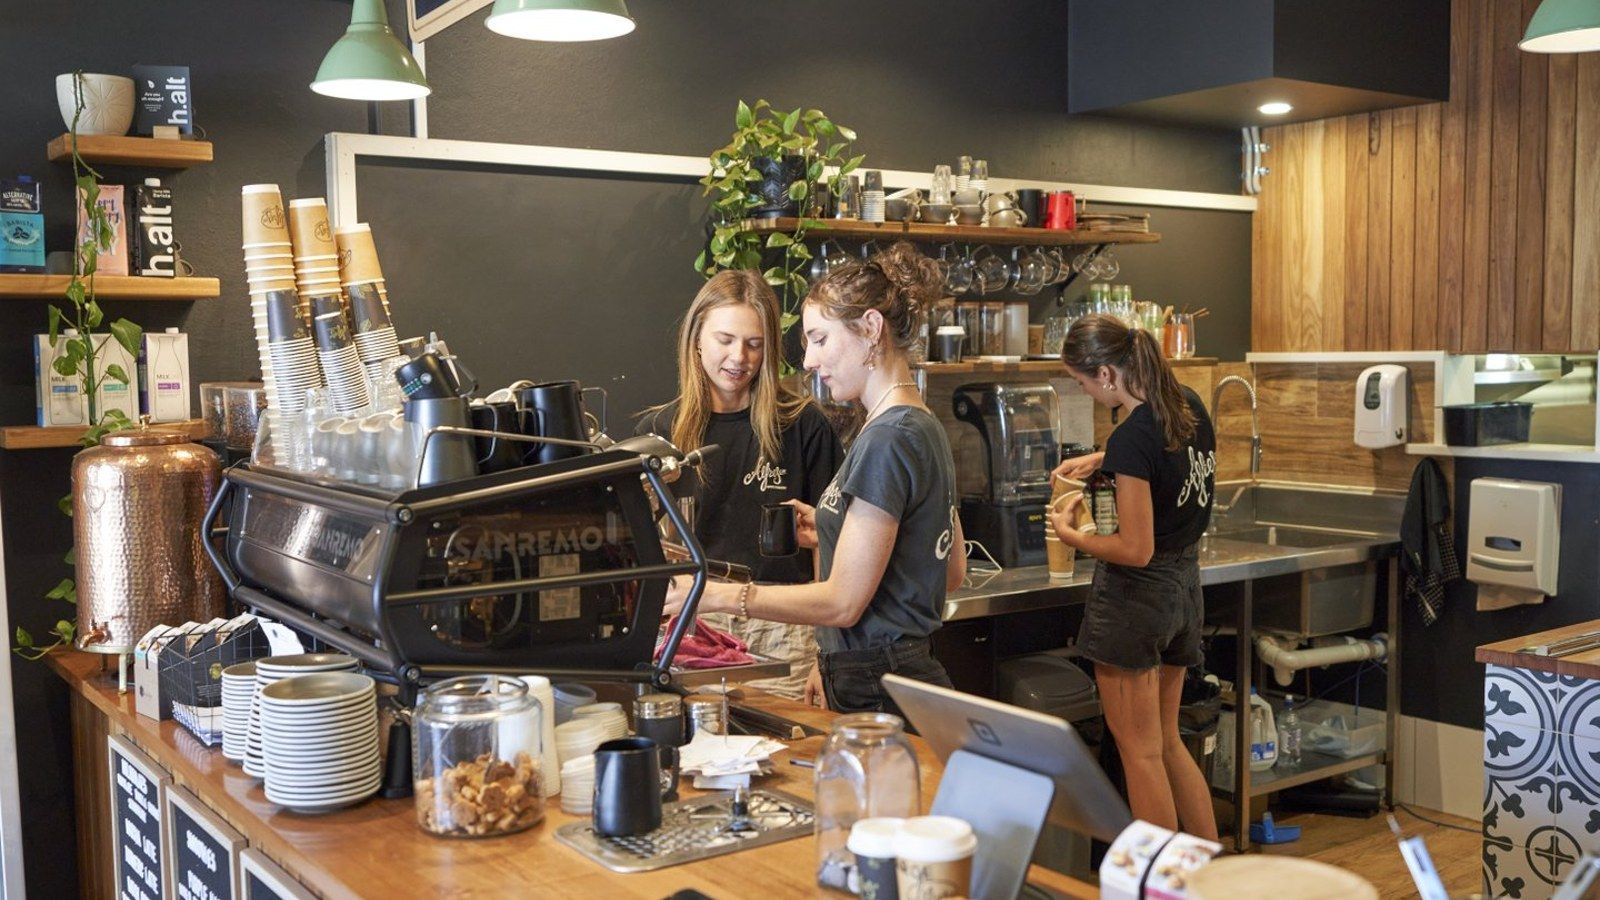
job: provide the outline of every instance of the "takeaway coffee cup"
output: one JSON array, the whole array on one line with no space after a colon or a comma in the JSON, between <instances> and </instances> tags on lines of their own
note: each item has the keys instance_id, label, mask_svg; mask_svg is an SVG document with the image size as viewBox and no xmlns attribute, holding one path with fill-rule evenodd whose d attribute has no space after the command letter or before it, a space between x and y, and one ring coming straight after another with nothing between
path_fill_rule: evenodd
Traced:
<instances>
[{"instance_id":1,"label":"takeaway coffee cup","mask_svg":"<svg viewBox=\"0 0 1600 900\"><path fill-rule=\"evenodd\" d=\"M935 341L939 360L946 363L957 363L962 360L964 343L966 338L966 330L960 325L944 325L937 328L935 335Z\"/></svg>"},{"instance_id":2,"label":"takeaway coffee cup","mask_svg":"<svg viewBox=\"0 0 1600 900\"><path fill-rule=\"evenodd\" d=\"M243 245L247 248L260 244L289 243L289 238L283 202L278 186L274 184L244 185L241 190Z\"/></svg>"},{"instance_id":3,"label":"takeaway coffee cup","mask_svg":"<svg viewBox=\"0 0 1600 900\"><path fill-rule=\"evenodd\" d=\"M329 223L327 206L324 198L299 198L289 202L288 213L288 229L296 258L324 257L335 254L337 250Z\"/></svg>"},{"instance_id":4,"label":"takeaway coffee cup","mask_svg":"<svg viewBox=\"0 0 1600 900\"><path fill-rule=\"evenodd\" d=\"M1046 523L1046 533L1044 537L1049 578L1053 581L1065 581L1073 577L1075 568L1075 548L1064 543L1051 531L1051 527Z\"/></svg>"},{"instance_id":5,"label":"takeaway coffee cup","mask_svg":"<svg viewBox=\"0 0 1600 900\"><path fill-rule=\"evenodd\" d=\"M925 816L905 820L895 838L894 846L897 858L896 881L900 900L939 900L945 898L970 896L973 855L977 846L977 839L969 823L961 819L944 816Z\"/></svg>"},{"instance_id":6,"label":"takeaway coffee cup","mask_svg":"<svg viewBox=\"0 0 1600 900\"><path fill-rule=\"evenodd\" d=\"M851 886L852 891L862 897L878 900L889 900L898 896L896 872L897 866L895 843L905 819L893 817L875 817L857 820L853 825L847 840L847 849L854 855L856 864L855 877L857 883Z\"/></svg>"},{"instance_id":7,"label":"takeaway coffee cup","mask_svg":"<svg viewBox=\"0 0 1600 900\"><path fill-rule=\"evenodd\" d=\"M764 557L785 557L793 555L798 551L795 510L793 506L786 504L763 504L758 544L760 555Z\"/></svg>"},{"instance_id":8,"label":"takeaway coffee cup","mask_svg":"<svg viewBox=\"0 0 1600 900\"><path fill-rule=\"evenodd\" d=\"M383 278L370 228L365 222L338 228L334 234L343 284L381 282Z\"/></svg>"}]
</instances>

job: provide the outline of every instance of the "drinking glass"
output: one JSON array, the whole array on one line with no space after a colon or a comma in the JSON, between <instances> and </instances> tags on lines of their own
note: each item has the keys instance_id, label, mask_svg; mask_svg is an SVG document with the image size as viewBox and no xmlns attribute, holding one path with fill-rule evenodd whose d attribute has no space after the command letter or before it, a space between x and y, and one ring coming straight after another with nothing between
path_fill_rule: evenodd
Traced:
<instances>
[{"instance_id":1,"label":"drinking glass","mask_svg":"<svg viewBox=\"0 0 1600 900\"><path fill-rule=\"evenodd\" d=\"M972 161L970 180L974 181L987 182L989 175L989 168L987 160L981 159L976 159Z\"/></svg>"},{"instance_id":2,"label":"drinking glass","mask_svg":"<svg viewBox=\"0 0 1600 900\"><path fill-rule=\"evenodd\" d=\"M950 166L941 164L936 166L931 180L929 202L933 204L951 204L952 178Z\"/></svg>"},{"instance_id":3,"label":"drinking glass","mask_svg":"<svg viewBox=\"0 0 1600 900\"><path fill-rule=\"evenodd\" d=\"M1188 313L1173 313L1166 324L1164 343L1167 357L1174 359L1188 359L1193 357L1196 351L1195 338L1195 317Z\"/></svg>"}]
</instances>

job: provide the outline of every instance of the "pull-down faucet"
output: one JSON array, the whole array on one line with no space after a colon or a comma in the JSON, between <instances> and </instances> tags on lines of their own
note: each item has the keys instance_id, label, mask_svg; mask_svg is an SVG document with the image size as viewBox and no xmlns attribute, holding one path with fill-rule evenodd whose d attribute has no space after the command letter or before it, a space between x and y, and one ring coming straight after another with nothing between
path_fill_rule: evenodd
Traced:
<instances>
[{"instance_id":1,"label":"pull-down faucet","mask_svg":"<svg viewBox=\"0 0 1600 900\"><path fill-rule=\"evenodd\" d=\"M1218 381L1214 387L1211 402L1211 411L1215 428L1219 400L1226 386L1231 383L1236 383L1242 386L1248 394L1251 414L1251 447L1250 470L1252 481L1259 475L1262 449L1262 441L1259 424L1257 398L1256 390L1251 382L1241 376L1231 375ZM1227 504L1217 503L1215 508L1220 512L1227 512L1238 500L1246 485L1241 485Z\"/></svg>"}]
</instances>

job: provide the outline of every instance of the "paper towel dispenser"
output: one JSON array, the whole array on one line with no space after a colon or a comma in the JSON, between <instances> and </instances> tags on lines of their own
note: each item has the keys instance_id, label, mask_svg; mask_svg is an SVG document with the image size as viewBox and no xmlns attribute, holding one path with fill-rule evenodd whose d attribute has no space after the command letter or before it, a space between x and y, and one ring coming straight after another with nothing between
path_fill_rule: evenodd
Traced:
<instances>
[{"instance_id":1,"label":"paper towel dispenser","mask_svg":"<svg viewBox=\"0 0 1600 900\"><path fill-rule=\"evenodd\" d=\"M1377 449L1403 444L1407 441L1408 407L1408 371L1403 365L1383 364L1366 368L1357 379L1355 394L1354 439L1358 446Z\"/></svg>"},{"instance_id":2,"label":"paper towel dispenser","mask_svg":"<svg viewBox=\"0 0 1600 900\"><path fill-rule=\"evenodd\" d=\"M1558 484L1498 478L1478 478L1471 481L1466 578L1481 584L1510 586L1554 596L1558 589L1560 488Z\"/></svg>"}]
</instances>

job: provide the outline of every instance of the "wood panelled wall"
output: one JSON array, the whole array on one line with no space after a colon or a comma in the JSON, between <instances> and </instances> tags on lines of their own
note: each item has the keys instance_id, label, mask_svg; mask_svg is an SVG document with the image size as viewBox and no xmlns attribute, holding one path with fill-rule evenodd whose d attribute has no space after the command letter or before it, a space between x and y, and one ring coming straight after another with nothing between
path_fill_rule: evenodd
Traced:
<instances>
[{"instance_id":1,"label":"wood panelled wall","mask_svg":"<svg viewBox=\"0 0 1600 900\"><path fill-rule=\"evenodd\" d=\"M1594 352L1600 345L1600 53L1549 55L1520 52L1515 46L1539 0L1454 0L1452 5L1451 98L1448 102L1264 129L1270 175L1265 176L1253 225L1252 348L1257 351L1367 350L1534 351Z\"/></svg>"}]
</instances>

